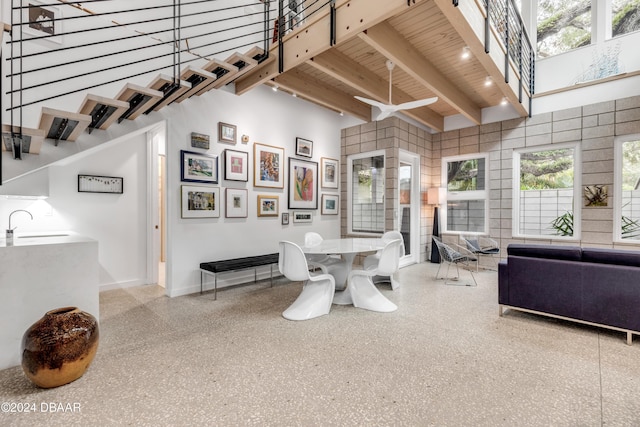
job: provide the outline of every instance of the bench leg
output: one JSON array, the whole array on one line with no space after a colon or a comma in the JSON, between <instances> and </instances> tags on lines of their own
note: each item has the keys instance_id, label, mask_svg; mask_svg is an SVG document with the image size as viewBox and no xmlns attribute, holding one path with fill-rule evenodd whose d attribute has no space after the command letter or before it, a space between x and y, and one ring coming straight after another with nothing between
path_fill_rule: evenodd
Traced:
<instances>
[{"instance_id":1,"label":"bench leg","mask_svg":"<svg viewBox=\"0 0 640 427\"><path fill-rule=\"evenodd\" d=\"M633 336L631 332L627 332L627 343L628 345L632 345Z\"/></svg>"}]
</instances>

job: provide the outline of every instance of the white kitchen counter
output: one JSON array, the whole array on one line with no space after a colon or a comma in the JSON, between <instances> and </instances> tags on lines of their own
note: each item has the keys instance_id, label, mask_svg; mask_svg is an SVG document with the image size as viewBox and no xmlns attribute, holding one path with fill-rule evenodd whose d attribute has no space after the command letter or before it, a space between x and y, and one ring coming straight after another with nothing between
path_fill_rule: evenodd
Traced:
<instances>
[{"instance_id":1,"label":"white kitchen counter","mask_svg":"<svg viewBox=\"0 0 640 427\"><path fill-rule=\"evenodd\" d=\"M98 242L74 233L62 232L17 234L13 240L13 244L7 244L6 238L0 240L0 370L21 364L20 347L23 333L48 311L61 307L72 306L78 307L99 319L98 256Z\"/></svg>"}]
</instances>

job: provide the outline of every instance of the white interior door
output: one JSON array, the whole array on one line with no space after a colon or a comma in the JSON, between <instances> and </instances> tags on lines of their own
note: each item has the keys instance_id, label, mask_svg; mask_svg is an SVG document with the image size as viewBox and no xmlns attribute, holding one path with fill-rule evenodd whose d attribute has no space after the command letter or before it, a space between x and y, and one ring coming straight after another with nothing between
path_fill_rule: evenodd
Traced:
<instances>
[{"instance_id":1,"label":"white interior door","mask_svg":"<svg viewBox=\"0 0 640 427\"><path fill-rule=\"evenodd\" d=\"M418 155L400 150L400 162L398 178L398 183L399 193L397 210L398 214L398 222L399 230L403 236L405 247L405 255L400 261L400 267L419 262L420 233L419 229L420 215L420 159Z\"/></svg>"}]
</instances>

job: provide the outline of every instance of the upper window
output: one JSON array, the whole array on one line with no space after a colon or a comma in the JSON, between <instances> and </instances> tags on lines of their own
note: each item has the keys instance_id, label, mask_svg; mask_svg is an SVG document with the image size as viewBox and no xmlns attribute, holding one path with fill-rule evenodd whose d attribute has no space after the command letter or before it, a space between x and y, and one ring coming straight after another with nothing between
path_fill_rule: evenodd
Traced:
<instances>
[{"instance_id":1,"label":"upper window","mask_svg":"<svg viewBox=\"0 0 640 427\"><path fill-rule=\"evenodd\" d=\"M573 238L579 236L579 211L576 204L580 199L579 194L579 185L575 177L580 175L576 169L579 164L577 145L555 145L551 147L520 150L514 152L514 200L513 204L514 214L513 219L514 235L535 237L546 236L560 238Z\"/></svg>"},{"instance_id":2,"label":"upper window","mask_svg":"<svg viewBox=\"0 0 640 427\"><path fill-rule=\"evenodd\" d=\"M384 202L385 188L385 160L384 151L358 154L351 155L347 158L348 168L348 198L349 202L347 211L348 233L382 234L385 230L385 206Z\"/></svg>"},{"instance_id":3,"label":"upper window","mask_svg":"<svg viewBox=\"0 0 640 427\"><path fill-rule=\"evenodd\" d=\"M582 46L589 45L591 41L591 0L542 0L538 2L537 31L537 49L539 57L547 57L568 51Z\"/></svg>"},{"instance_id":4,"label":"upper window","mask_svg":"<svg viewBox=\"0 0 640 427\"><path fill-rule=\"evenodd\" d=\"M636 242L640 241L640 135L634 135L619 138L616 142L615 153L616 168L615 181L615 217L614 225L616 229L614 233L615 240L620 241Z\"/></svg>"},{"instance_id":5,"label":"upper window","mask_svg":"<svg viewBox=\"0 0 640 427\"><path fill-rule=\"evenodd\" d=\"M612 7L611 20L612 36L614 37L636 31L640 30L640 0L612 0Z\"/></svg>"},{"instance_id":6,"label":"upper window","mask_svg":"<svg viewBox=\"0 0 640 427\"><path fill-rule=\"evenodd\" d=\"M446 184L447 194L446 206L442 209L446 219L445 224L445 231L465 233L487 233L488 191L487 193L488 173L487 166L488 156L475 154L470 156L446 157L442 159L443 180Z\"/></svg>"},{"instance_id":7,"label":"upper window","mask_svg":"<svg viewBox=\"0 0 640 427\"><path fill-rule=\"evenodd\" d=\"M537 5L537 51L539 57L546 57L569 51L573 49L591 44L593 40L603 40L640 30L640 0L540 0ZM595 36L596 26L592 24L592 10L596 10L597 17L611 24L602 29L606 33Z\"/></svg>"}]
</instances>

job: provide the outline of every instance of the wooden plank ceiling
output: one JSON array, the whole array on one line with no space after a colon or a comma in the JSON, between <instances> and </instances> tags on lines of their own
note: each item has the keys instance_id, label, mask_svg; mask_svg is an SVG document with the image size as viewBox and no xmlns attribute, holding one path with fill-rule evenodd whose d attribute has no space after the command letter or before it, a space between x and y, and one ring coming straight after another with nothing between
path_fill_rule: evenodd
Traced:
<instances>
[{"instance_id":1,"label":"wooden plank ceiling","mask_svg":"<svg viewBox=\"0 0 640 427\"><path fill-rule=\"evenodd\" d=\"M394 104L425 98L438 97L438 101L428 106L404 111L404 114L437 131L444 131L444 117L461 114L475 124L481 124L481 108L499 105L505 96L497 84L485 85L488 76L492 81L505 80L502 75L489 75L475 55L485 55L484 51L474 52L466 59L461 57L466 44L433 0L417 0L408 4L406 0L347 0L337 2L337 44L329 46L328 16L318 16L284 38L284 73L278 73L277 44L270 51L270 59L236 81L236 93L241 94L260 84L272 85L327 108L369 121L376 119L377 109L355 99L356 95L389 103L389 72L385 64L388 59L394 61L392 99ZM370 14L373 8L378 14Z\"/></svg>"}]
</instances>

